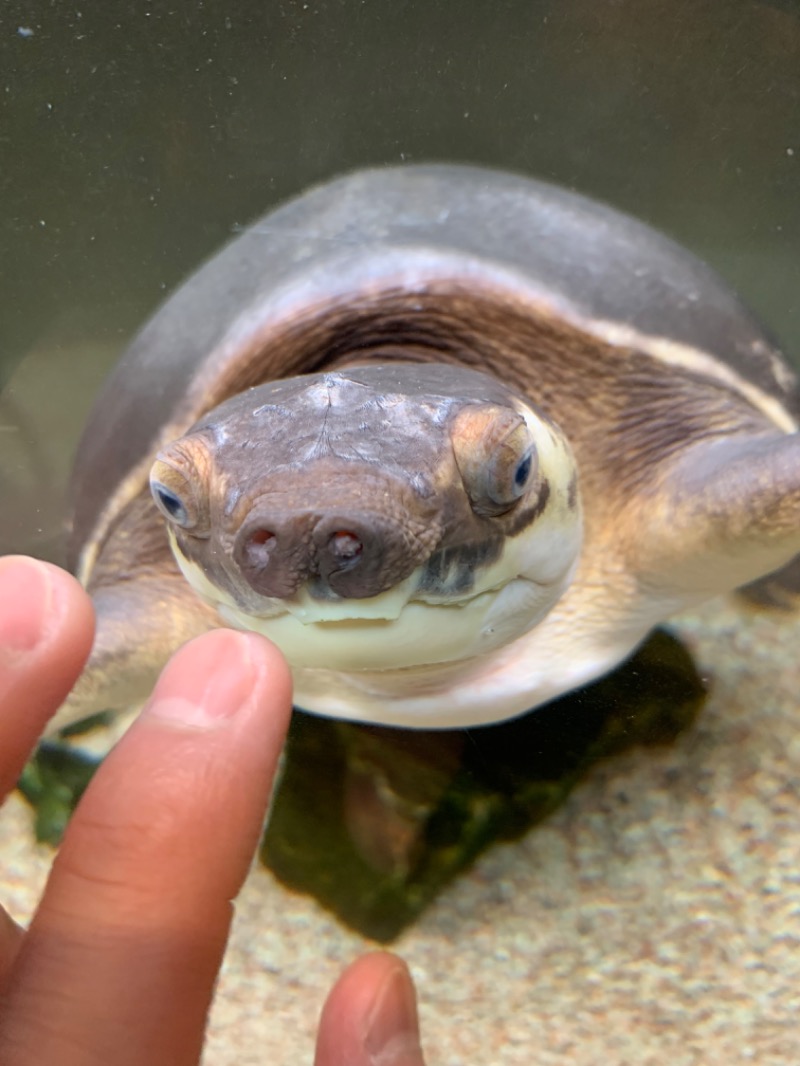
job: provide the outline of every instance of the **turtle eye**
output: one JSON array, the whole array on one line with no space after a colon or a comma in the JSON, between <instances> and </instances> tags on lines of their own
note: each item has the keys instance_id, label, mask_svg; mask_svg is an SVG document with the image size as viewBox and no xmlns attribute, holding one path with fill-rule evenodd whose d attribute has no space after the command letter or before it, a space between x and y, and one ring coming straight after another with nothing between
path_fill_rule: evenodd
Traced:
<instances>
[{"instance_id":1,"label":"turtle eye","mask_svg":"<svg viewBox=\"0 0 800 1066\"><path fill-rule=\"evenodd\" d=\"M204 503L204 495L199 484L199 474L181 453L168 456L159 456L151 468L150 485L152 496L161 513L172 525L195 535L203 535L207 530L207 508Z\"/></svg>"},{"instance_id":2,"label":"turtle eye","mask_svg":"<svg viewBox=\"0 0 800 1066\"><path fill-rule=\"evenodd\" d=\"M530 480L533 469L533 449L531 446L517 465L514 472L512 490L516 496L522 495Z\"/></svg>"},{"instance_id":3,"label":"turtle eye","mask_svg":"<svg viewBox=\"0 0 800 1066\"><path fill-rule=\"evenodd\" d=\"M166 517L181 527L187 527L190 523L188 511L178 495L159 482L151 481L151 490L157 504Z\"/></svg>"},{"instance_id":4,"label":"turtle eye","mask_svg":"<svg viewBox=\"0 0 800 1066\"><path fill-rule=\"evenodd\" d=\"M518 430L514 430L496 445L488 458L483 483L483 491L486 498L501 509L507 509L523 496L533 476L536 456L527 428L524 424Z\"/></svg>"},{"instance_id":5,"label":"turtle eye","mask_svg":"<svg viewBox=\"0 0 800 1066\"><path fill-rule=\"evenodd\" d=\"M477 513L488 515L499 515L510 509L523 496L536 475L538 468L537 454L530 430L522 415L512 409L487 404L467 407L457 417L451 434L457 463L467 492Z\"/></svg>"}]
</instances>

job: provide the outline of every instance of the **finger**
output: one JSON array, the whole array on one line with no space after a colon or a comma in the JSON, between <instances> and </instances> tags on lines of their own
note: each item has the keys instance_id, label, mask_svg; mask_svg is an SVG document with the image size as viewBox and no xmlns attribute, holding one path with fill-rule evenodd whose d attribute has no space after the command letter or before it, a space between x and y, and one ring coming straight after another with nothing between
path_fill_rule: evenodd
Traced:
<instances>
[{"instance_id":1,"label":"finger","mask_svg":"<svg viewBox=\"0 0 800 1066\"><path fill-rule=\"evenodd\" d=\"M93 615L88 598L74 578L54 566L23 557L11 556L0 559L0 798L14 785L47 720L62 702L81 669L89 650L93 632ZM4 986L23 937L23 931L4 911L0 910L0 990Z\"/></svg>"},{"instance_id":2,"label":"finger","mask_svg":"<svg viewBox=\"0 0 800 1066\"><path fill-rule=\"evenodd\" d=\"M256 635L217 630L196 639L177 653L162 677L148 706L98 771L69 826L41 904L19 954L10 982L6 1017L0 1024L0 1062L16 1065L56 1061L62 1066L112 1062L117 1066L162 1063L183 1066L199 1060L206 1015L229 929L232 900L242 884L258 841L291 706L290 681L285 661L271 644Z\"/></svg>"},{"instance_id":3,"label":"finger","mask_svg":"<svg viewBox=\"0 0 800 1066\"><path fill-rule=\"evenodd\" d=\"M46 722L62 703L80 672L90 650L94 625L90 599L73 577L53 565L24 557L10 556L0 559L0 796L4 796L14 785Z\"/></svg>"},{"instance_id":4,"label":"finger","mask_svg":"<svg viewBox=\"0 0 800 1066\"><path fill-rule=\"evenodd\" d=\"M320 1020L314 1066L425 1066L421 1048L414 984L403 960L387 952L375 952L359 958L346 969L327 998Z\"/></svg>"},{"instance_id":5,"label":"finger","mask_svg":"<svg viewBox=\"0 0 800 1066\"><path fill-rule=\"evenodd\" d=\"M0 995L1 995L10 971L15 959L24 936L24 931L11 917L4 909L0 908Z\"/></svg>"}]
</instances>

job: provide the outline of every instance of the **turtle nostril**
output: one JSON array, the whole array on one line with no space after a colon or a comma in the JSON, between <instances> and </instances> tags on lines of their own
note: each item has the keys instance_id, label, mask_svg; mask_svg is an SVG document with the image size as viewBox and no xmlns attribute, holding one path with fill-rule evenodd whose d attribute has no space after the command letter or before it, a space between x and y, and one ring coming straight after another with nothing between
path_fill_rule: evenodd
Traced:
<instances>
[{"instance_id":1,"label":"turtle nostril","mask_svg":"<svg viewBox=\"0 0 800 1066\"><path fill-rule=\"evenodd\" d=\"M248 563L254 568L264 568L268 563L271 554L276 542L275 534L271 531L266 529L258 529L249 535L244 545L244 552Z\"/></svg>"},{"instance_id":2,"label":"turtle nostril","mask_svg":"<svg viewBox=\"0 0 800 1066\"><path fill-rule=\"evenodd\" d=\"M347 530L335 531L330 537L328 544L332 555L343 562L347 562L355 559L363 553L363 543L357 535Z\"/></svg>"}]
</instances>

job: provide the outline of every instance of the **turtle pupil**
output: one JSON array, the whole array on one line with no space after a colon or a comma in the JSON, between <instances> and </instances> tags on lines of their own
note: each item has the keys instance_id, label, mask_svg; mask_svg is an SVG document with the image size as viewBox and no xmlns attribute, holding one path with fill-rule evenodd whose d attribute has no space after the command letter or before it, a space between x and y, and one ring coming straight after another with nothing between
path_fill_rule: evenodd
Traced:
<instances>
[{"instance_id":1,"label":"turtle pupil","mask_svg":"<svg viewBox=\"0 0 800 1066\"><path fill-rule=\"evenodd\" d=\"M182 508L180 503L177 498L163 491L160 494L161 501L165 508L173 517L181 513Z\"/></svg>"},{"instance_id":2,"label":"turtle pupil","mask_svg":"<svg viewBox=\"0 0 800 1066\"><path fill-rule=\"evenodd\" d=\"M173 493L163 487L158 487L156 490L159 502L166 513L179 524L185 524L188 518L186 509L179 498Z\"/></svg>"},{"instance_id":3,"label":"turtle pupil","mask_svg":"<svg viewBox=\"0 0 800 1066\"><path fill-rule=\"evenodd\" d=\"M514 479L515 488L520 490L523 489L530 475L532 464L532 457L530 452L521 460L516 469Z\"/></svg>"}]
</instances>

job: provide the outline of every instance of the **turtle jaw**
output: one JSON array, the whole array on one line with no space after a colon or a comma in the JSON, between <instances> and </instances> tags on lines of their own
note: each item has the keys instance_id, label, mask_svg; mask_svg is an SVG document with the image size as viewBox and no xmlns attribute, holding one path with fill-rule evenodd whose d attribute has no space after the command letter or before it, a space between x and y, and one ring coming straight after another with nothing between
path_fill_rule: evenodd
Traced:
<instances>
[{"instance_id":1,"label":"turtle jaw","mask_svg":"<svg viewBox=\"0 0 800 1066\"><path fill-rule=\"evenodd\" d=\"M563 551L552 562L545 582L518 573L531 552L532 530L509 539L498 562L484 569L470 593L460 598L424 597L424 567L418 568L402 582L381 594L363 599L317 600L305 590L290 601L262 598L256 611L240 606L229 592L212 583L199 565L184 555L172 531L170 541L178 566L197 595L217 611L222 624L244 630L258 632L272 640L283 651L292 667L358 672L403 669L467 659L495 650L536 626L567 590L576 567L580 544L580 529L560 540ZM542 551L541 530L536 530L534 553Z\"/></svg>"}]
</instances>

